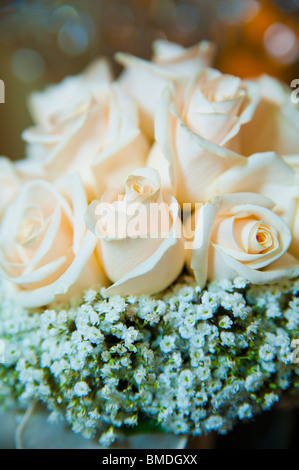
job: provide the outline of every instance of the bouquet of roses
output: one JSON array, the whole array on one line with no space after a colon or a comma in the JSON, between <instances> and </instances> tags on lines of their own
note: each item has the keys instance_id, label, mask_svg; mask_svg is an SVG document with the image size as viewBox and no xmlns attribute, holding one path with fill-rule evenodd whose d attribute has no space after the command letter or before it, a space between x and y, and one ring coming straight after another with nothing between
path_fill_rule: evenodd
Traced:
<instances>
[{"instance_id":1,"label":"bouquet of roses","mask_svg":"<svg viewBox=\"0 0 299 470\"><path fill-rule=\"evenodd\" d=\"M254 333L254 309L249 313L248 298L261 295L265 300L268 284L275 307L266 318L274 318L273 311L282 310L281 298L275 294L278 282L283 282L285 295L297 295L296 281L285 281L299 277L299 152L298 148L299 106L292 103L290 88L268 75L244 80L213 69L214 47L208 41L187 49L165 41L156 41L151 62L118 52L116 59L125 69L115 80L106 59L95 60L81 75L64 78L62 82L30 96L30 109L35 125L22 133L27 149L27 157L14 163L4 157L0 161L0 277L6 296L18 309L14 320L38 314L52 331L67 331L68 339L78 333L77 344L88 341L92 350L85 353L80 367L66 365L54 373L48 361L39 359L39 370L50 369L56 378L70 369L77 399L64 395L65 413L78 431L93 434L101 417L93 418L93 426L78 425L78 412L86 396L93 402L100 388L108 416L100 422L115 426L137 424L136 414L143 402L143 413L160 421L172 432L189 432L191 420L198 432L222 429L236 416L249 417L253 404L223 420L223 414L207 409L208 397L215 396L220 375L231 380L229 360L237 354L229 349L217 366L223 373L214 376L210 391L205 388L213 367L207 354L217 354L217 338L221 337L222 347L248 349L248 345L236 342L229 330L236 317L239 329L244 322L244 331L237 331L238 340ZM151 349L158 346L182 376L174 378L182 406L186 395L193 401L195 413L192 419L180 410L172 421L169 406L161 397L146 408L150 400L144 382L157 391L157 383L171 390L171 380L163 370L163 378L157 375L157 364L151 368ZM141 368L141 359L130 369L140 395L137 408L121 405L109 411L107 403L122 403L118 395L130 380L116 367L113 395L107 384L113 368L111 334L119 340L117 354L123 357L122 367L129 371L131 362L125 354L148 357ZM93 377L102 377L96 392L81 373L89 357L95 357L95 349L110 372L103 376L103 364ZM25 399L48 397L54 409L53 392L28 391L28 374L19 393ZM24 344L17 359L20 375L35 365L24 359ZM216 332L214 323L207 322L219 311L222 333ZM176 282L189 293L168 293ZM74 302L81 298L80 322L74 313ZM256 370L260 383L273 372ZM129 412L129 417L115 419L121 406ZM182 370L182 350L191 362ZM245 286L250 289L246 304L243 297ZM98 314L97 320L92 321L91 306ZM284 355L291 353L289 337ZM250 378L257 362L250 362ZM142 328L147 325L151 328L141 337ZM71 357L72 353L64 351L60 358ZM248 384L245 388L252 401L252 391ZM261 309L267 304L251 300ZM211 342L204 351L204 343L207 336ZM182 272L188 272L188 278L180 279ZM70 309L62 322L60 314ZM278 354L270 350L270 361ZM5 311L2 324L10 317ZM244 321L250 315L250 328ZM2 325L2 336L9 334ZM100 400L95 407L100 415ZM186 351L186 342L193 345Z\"/></svg>"}]
</instances>

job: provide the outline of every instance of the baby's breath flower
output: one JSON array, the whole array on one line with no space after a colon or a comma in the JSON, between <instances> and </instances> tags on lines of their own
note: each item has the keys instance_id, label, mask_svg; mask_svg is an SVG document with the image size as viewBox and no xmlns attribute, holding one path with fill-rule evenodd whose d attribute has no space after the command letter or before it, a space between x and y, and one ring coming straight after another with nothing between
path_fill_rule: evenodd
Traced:
<instances>
[{"instance_id":1,"label":"baby's breath flower","mask_svg":"<svg viewBox=\"0 0 299 470\"><path fill-rule=\"evenodd\" d=\"M79 397L82 397L88 395L89 391L90 393L90 389L88 386L86 382L79 382L75 384L74 389L74 394Z\"/></svg>"},{"instance_id":2,"label":"baby's breath flower","mask_svg":"<svg viewBox=\"0 0 299 470\"><path fill-rule=\"evenodd\" d=\"M234 279L234 286L239 289L244 289L248 284L249 283L248 280L241 276L240 276Z\"/></svg>"},{"instance_id":3,"label":"baby's breath flower","mask_svg":"<svg viewBox=\"0 0 299 470\"><path fill-rule=\"evenodd\" d=\"M225 346L229 346L229 347L234 345L235 343L235 338L236 340L234 333L222 332L221 332L220 336L222 345Z\"/></svg>"},{"instance_id":4,"label":"baby's breath flower","mask_svg":"<svg viewBox=\"0 0 299 470\"><path fill-rule=\"evenodd\" d=\"M211 374L211 370L207 367L204 367L200 366L194 369L194 373L199 381L201 382L205 382L206 381L210 378Z\"/></svg>"},{"instance_id":5,"label":"baby's breath flower","mask_svg":"<svg viewBox=\"0 0 299 470\"><path fill-rule=\"evenodd\" d=\"M273 360L275 356L276 352L275 348L272 346L268 344L266 344L261 347L259 351L259 355L262 360L266 362L269 362Z\"/></svg>"},{"instance_id":6,"label":"baby's breath flower","mask_svg":"<svg viewBox=\"0 0 299 470\"><path fill-rule=\"evenodd\" d=\"M245 381L245 386L246 390L250 392L254 392L258 387L262 381L263 377L261 373L262 372L257 372L248 376Z\"/></svg>"},{"instance_id":7,"label":"baby's breath flower","mask_svg":"<svg viewBox=\"0 0 299 470\"><path fill-rule=\"evenodd\" d=\"M241 405L239 409L238 410L238 415L240 420L248 419L252 418L253 414L253 411L251 406L248 403L246 404Z\"/></svg>"},{"instance_id":8,"label":"baby's breath flower","mask_svg":"<svg viewBox=\"0 0 299 470\"><path fill-rule=\"evenodd\" d=\"M264 396L263 409L268 409L272 407L275 403L279 401L279 397L277 394L273 393L269 393Z\"/></svg>"},{"instance_id":9,"label":"baby's breath flower","mask_svg":"<svg viewBox=\"0 0 299 470\"><path fill-rule=\"evenodd\" d=\"M146 377L146 371L144 367L142 366L140 366L134 373L134 378L137 384L139 385L144 382L144 381Z\"/></svg>"},{"instance_id":10,"label":"baby's breath flower","mask_svg":"<svg viewBox=\"0 0 299 470\"><path fill-rule=\"evenodd\" d=\"M84 295L84 302L88 304L90 304L95 301L95 300L97 296L97 291L93 290L94 289L89 289Z\"/></svg>"},{"instance_id":11,"label":"baby's breath flower","mask_svg":"<svg viewBox=\"0 0 299 470\"><path fill-rule=\"evenodd\" d=\"M117 438L117 434L115 432L114 428L111 426L109 429L109 430L102 434L100 440L99 438L99 443L102 447L106 448L111 446Z\"/></svg>"},{"instance_id":12,"label":"baby's breath flower","mask_svg":"<svg viewBox=\"0 0 299 470\"><path fill-rule=\"evenodd\" d=\"M189 370L184 370L180 375L178 379L179 384L185 388L190 388L192 385L194 378L194 374Z\"/></svg>"},{"instance_id":13,"label":"baby's breath flower","mask_svg":"<svg viewBox=\"0 0 299 470\"><path fill-rule=\"evenodd\" d=\"M174 348L175 349L176 336L174 335L168 335L164 337L163 337L160 342L160 348L162 352L167 353L171 352Z\"/></svg>"},{"instance_id":14,"label":"baby's breath flower","mask_svg":"<svg viewBox=\"0 0 299 470\"><path fill-rule=\"evenodd\" d=\"M219 321L219 327L223 329L230 329L233 324L233 322L230 318L230 317L226 315L226 316L221 317Z\"/></svg>"},{"instance_id":15,"label":"baby's breath flower","mask_svg":"<svg viewBox=\"0 0 299 470\"><path fill-rule=\"evenodd\" d=\"M191 339L194 333L194 329L193 326L185 325L185 324L181 326L180 325L179 331L180 337L186 340L187 340Z\"/></svg>"},{"instance_id":16,"label":"baby's breath flower","mask_svg":"<svg viewBox=\"0 0 299 470\"><path fill-rule=\"evenodd\" d=\"M191 347L195 349L200 349L204 347L205 341L205 335L200 333L196 332L191 338L190 344L191 342Z\"/></svg>"},{"instance_id":17,"label":"baby's breath flower","mask_svg":"<svg viewBox=\"0 0 299 470\"><path fill-rule=\"evenodd\" d=\"M216 431L220 429L222 427L223 423L223 418L220 416L215 415L208 418L205 422L205 429L208 431Z\"/></svg>"},{"instance_id":18,"label":"baby's breath flower","mask_svg":"<svg viewBox=\"0 0 299 470\"><path fill-rule=\"evenodd\" d=\"M9 360L7 368L0 364L0 402L8 408L16 399L25 406L33 400L40 399L46 403L57 418L62 417L61 410L66 409L63 417L76 431L89 438L102 434L101 445L108 446L119 436L119 428L125 425L136 426L139 413L161 423L166 431L198 435L204 432L227 432L237 420L251 418L258 411L271 407L278 399L281 391L291 388L299 366L293 363L292 339L299 337L299 306L298 302L299 282L289 281L270 287L249 285L243 280L210 283L204 291L198 290L193 279L186 276L158 299L145 296L122 299L116 296L110 299L103 290L86 293L82 303L54 307L43 312L29 312L17 306L0 291L0 339L5 338L6 352ZM281 315L273 314L279 307Z\"/></svg>"}]
</instances>

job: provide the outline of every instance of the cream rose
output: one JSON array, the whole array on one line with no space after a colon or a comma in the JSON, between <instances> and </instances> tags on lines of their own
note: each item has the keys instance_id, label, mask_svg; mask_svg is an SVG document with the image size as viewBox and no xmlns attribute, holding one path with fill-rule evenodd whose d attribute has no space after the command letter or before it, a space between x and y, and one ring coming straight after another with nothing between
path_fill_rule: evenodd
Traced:
<instances>
[{"instance_id":1,"label":"cream rose","mask_svg":"<svg viewBox=\"0 0 299 470\"><path fill-rule=\"evenodd\" d=\"M157 169L161 174L163 187L173 190L180 204L202 202L207 200L206 189L219 175L236 164L244 162L246 158L236 153L238 149L237 140L241 127L252 118L259 100L258 88L256 84L228 75L224 75L213 69L205 69L199 75L192 78L184 87L183 93L180 85L166 87L157 108L155 123L156 142L151 151L148 161L148 165ZM235 145L230 145L233 140Z\"/></svg>"},{"instance_id":2,"label":"cream rose","mask_svg":"<svg viewBox=\"0 0 299 470\"><path fill-rule=\"evenodd\" d=\"M84 73L76 77L67 78L62 83L32 97L31 102L32 113L37 121L37 125L24 131L23 137L27 144L27 155L31 165L33 174L39 177L54 181L61 175L79 172L91 201L99 192L103 192L111 185L120 186L126 174L137 167L144 164L148 152L149 144L139 128L138 106L121 89L116 83L110 83L108 73L101 61L96 63Z\"/></svg>"},{"instance_id":3,"label":"cream rose","mask_svg":"<svg viewBox=\"0 0 299 470\"><path fill-rule=\"evenodd\" d=\"M86 228L84 218L87 207L86 195L78 174L65 178L63 186L63 194L53 185L43 180L34 180L23 185L20 190L15 200L5 211L0 227L0 275L2 279L15 287L15 300L25 308L35 308L47 305L55 300L64 300L64 295L81 295L83 289L96 285L104 285L106 279L95 253L97 239Z\"/></svg>"},{"instance_id":4,"label":"cream rose","mask_svg":"<svg viewBox=\"0 0 299 470\"><path fill-rule=\"evenodd\" d=\"M242 276L254 284L268 284L284 278L291 278L299 275L299 262L288 253L292 238L291 231L281 218L271 210L274 203L269 199L253 193L240 193L216 197L205 204L196 215L197 220L192 250L188 253L188 265L191 272L193 272L200 287L204 287L207 280L233 279L238 276Z\"/></svg>"},{"instance_id":5,"label":"cream rose","mask_svg":"<svg viewBox=\"0 0 299 470\"><path fill-rule=\"evenodd\" d=\"M88 108L89 103L92 99L94 93L97 93L99 89L108 85L113 81L112 73L108 62L104 59L98 59L93 62L80 74L73 76L68 76L58 84L48 86L45 91L37 92L33 93L29 99L29 109L34 122L38 125L49 130L76 115L82 114L82 112Z\"/></svg>"},{"instance_id":6,"label":"cream rose","mask_svg":"<svg viewBox=\"0 0 299 470\"><path fill-rule=\"evenodd\" d=\"M106 290L108 294L131 295L153 294L164 290L178 277L183 268L185 260L185 253L179 207L177 201L170 195L162 195L160 185L160 178L158 172L149 168L142 168L130 173L125 182L125 194L119 197L115 192L107 192L102 198L100 203L96 201L91 204L87 212L87 224L90 230L99 237L98 248L100 257L106 272L113 285Z\"/></svg>"},{"instance_id":7,"label":"cream rose","mask_svg":"<svg viewBox=\"0 0 299 470\"><path fill-rule=\"evenodd\" d=\"M211 42L203 41L193 47L185 48L180 45L166 41L158 40L153 43L153 56L152 61L148 61L123 53L116 53L116 59L120 64L124 66L124 70L119 79L120 85L138 102L140 109L142 127L152 140L154 136L154 120L156 104L160 97L163 89L168 82L177 80L186 79L203 69L204 67L211 66L215 55L215 48Z\"/></svg>"}]
</instances>

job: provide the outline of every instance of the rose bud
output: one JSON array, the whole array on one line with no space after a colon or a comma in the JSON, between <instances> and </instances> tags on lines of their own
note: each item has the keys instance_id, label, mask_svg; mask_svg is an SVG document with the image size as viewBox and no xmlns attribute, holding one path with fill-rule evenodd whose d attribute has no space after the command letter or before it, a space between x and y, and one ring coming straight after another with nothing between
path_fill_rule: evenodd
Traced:
<instances>
[{"instance_id":1,"label":"rose bud","mask_svg":"<svg viewBox=\"0 0 299 470\"><path fill-rule=\"evenodd\" d=\"M180 208L173 196L161 192L159 173L151 168L142 168L130 173L125 182L125 194L119 196L117 192L109 191L104 194L100 202L94 201L88 208L86 219L88 228L99 237L98 247L99 255L108 277L114 284L106 290L109 295L117 294L122 295L152 294L162 291L175 281L183 269L185 258L184 239L182 233L182 224L180 218Z\"/></svg>"}]
</instances>

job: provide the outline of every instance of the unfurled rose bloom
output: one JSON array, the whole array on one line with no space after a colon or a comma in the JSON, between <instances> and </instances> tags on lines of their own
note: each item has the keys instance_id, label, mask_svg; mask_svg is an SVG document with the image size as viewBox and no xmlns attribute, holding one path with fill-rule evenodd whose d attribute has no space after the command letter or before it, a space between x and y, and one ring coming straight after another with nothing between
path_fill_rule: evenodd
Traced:
<instances>
[{"instance_id":1,"label":"unfurled rose bloom","mask_svg":"<svg viewBox=\"0 0 299 470\"><path fill-rule=\"evenodd\" d=\"M179 207L177 201L170 195L162 195L160 188L160 178L158 172L149 168L141 168L131 173L126 179L124 195L118 196L114 191L105 193L100 202L95 201L89 207L86 220L89 229L99 237L98 248L100 257L108 277L114 284L106 290L108 294L129 295L153 294L164 290L178 277L183 268L185 260L185 253Z\"/></svg>"},{"instance_id":2,"label":"unfurled rose bloom","mask_svg":"<svg viewBox=\"0 0 299 470\"><path fill-rule=\"evenodd\" d=\"M63 186L63 193L53 185L43 180L34 180L23 185L20 190L15 200L6 210L3 216L0 227L0 277L15 287L15 298L17 303L26 308L34 308L44 306L54 301L65 299L64 295L81 295L83 289L87 289L94 285L104 285L106 280L94 250L97 242L97 238L87 231L84 219L87 206L86 196L78 174L65 178Z\"/></svg>"},{"instance_id":3,"label":"unfurled rose bloom","mask_svg":"<svg viewBox=\"0 0 299 470\"><path fill-rule=\"evenodd\" d=\"M80 76L67 79L57 86L51 87L43 93L33 95L31 102L32 113L35 118L37 125L24 131L23 136L28 145L27 151L28 160L31 165L31 172L39 177L54 181L61 175L78 172L88 192L88 196L91 201L97 194L105 191L110 185L119 186L128 172L145 163L149 145L139 128L139 119L137 105L123 91L116 83L110 83L109 76L104 64L100 60Z\"/></svg>"},{"instance_id":4,"label":"unfurled rose bloom","mask_svg":"<svg viewBox=\"0 0 299 470\"><path fill-rule=\"evenodd\" d=\"M82 114L83 111L88 109L89 103L92 100L93 94L98 92L99 88L104 87L112 83L113 78L109 63L104 59L98 59L93 62L87 67L83 73L73 76L66 77L62 82L56 85L48 86L46 90L41 92L36 92L31 95L29 101L29 109L33 119L36 124L50 131L54 127L64 122L75 115Z\"/></svg>"},{"instance_id":5,"label":"unfurled rose bloom","mask_svg":"<svg viewBox=\"0 0 299 470\"><path fill-rule=\"evenodd\" d=\"M282 156L299 155L298 143L299 123L299 105L292 102L291 97L292 90L278 80L265 74L256 81L260 88L261 100L255 114L250 121L242 129L240 134L241 140L241 146L240 150L242 154L247 156L259 152L264 152L273 151Z\"/></svg>"},{"instance_id":6,"label":"unfurled rose bloom","mask_svg":"<svg viewBox=\"0 0 299 470\"><path fill-rule=\"evenodd\" d=\"M193 244L193 248L188 255L188 265L191 272L193 272L200 287L204 287L207 281L226 279L231 280L238 276L242 276L254 284L268 284L286 278L292 278L299 275L299 262L288 253L292 238L291 231L279 216L272 211L273 203L270 199L251 193L238 193L217 197L204 204L195 216L197 220Z\"/></svg>"},{"instance_id":7,"label":"unfurled rose bloom","mask_svg":"<svg viewBox=\"0 0 299 470\"><path fill-rule=\"evenodd\" d=\"M215 49L212 43L205 41L187 49L177 44L161 40L157 40L153 45L154 54L151 62L123 53L116 54L116 60L125 67L124 71L119 78L119 82L128 93L136 100L140 107L141 121L142 127L152 140L154 136L154 120L156 105L161 95L163 89L169 82L183 79L187 79L197 73L204 68L212 65L215 54Z\"/></svg>"},{"instance_id":8,"label":"unfurled rose bloom","mask_svg":"<svg viewBox=\"0 0 299 470\"><path fill-rule=\"evenodd\" d=\"M238 149L238 137L241 127L252 118L259 100L258 88L256 84L228 75L224 75L213 69L206 69L187 83L182 91L182 84L177 84L173 87L169 86L164 89L162 97L157 108L155 121L156 141L151 151L148 161L148 165L157 169L161 173L163 187L173 190L180 204L202 202L207 200L207 187L222 173L233 166L244 161L245 157L235 153ZM222 150L216 154L215 148ZM233 140L235 145L230 145Z\"/></svg>"}]
</instances>

